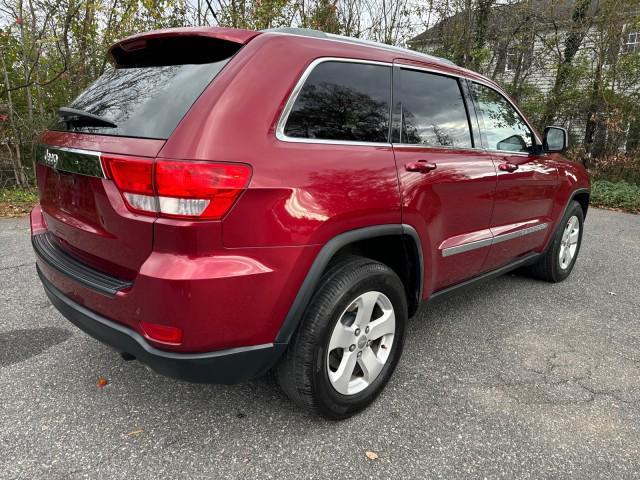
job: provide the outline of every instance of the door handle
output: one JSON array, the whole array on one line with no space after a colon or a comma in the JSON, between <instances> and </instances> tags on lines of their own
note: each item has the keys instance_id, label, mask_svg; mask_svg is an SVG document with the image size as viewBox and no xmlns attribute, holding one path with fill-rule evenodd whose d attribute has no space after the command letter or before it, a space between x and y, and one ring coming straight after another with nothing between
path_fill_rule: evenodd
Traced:
<instances>
[{"instance_id":1,"label":"door handle","mask_svg":"<svg viewBox=\"0 0 640 480\"><path fill-rule=\"evenodd\" d=\"M510 162L507 162L499 164L499 170L507 172L513 172L517 170L519 168L517 164L514 164Z\"/></svg>"},{"instance_id":2,"label":"door handle","mask_svg":"<svg viewBox=\"0 0 640 480\"><path fill-rule=\"evenodd\" d=\"M419 161L407 163L405 166L405 169L410 172L427 173L437 168L436 164L432 162L428 162L425 160L419 160Z\"/></svg>"}]
</instances>

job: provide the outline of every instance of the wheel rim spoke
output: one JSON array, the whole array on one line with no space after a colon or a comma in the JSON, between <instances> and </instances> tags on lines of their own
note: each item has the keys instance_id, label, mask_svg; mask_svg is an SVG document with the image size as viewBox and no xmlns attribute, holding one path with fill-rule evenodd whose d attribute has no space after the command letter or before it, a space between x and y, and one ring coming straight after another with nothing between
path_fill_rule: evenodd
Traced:
<instances>
[{"instance_id":1,"label":"wheel rim spoke","mask_svg":"<svg viewBox=\"0 0 640 480\"><path fill-rule=\"evenodd\" d=\"M577 244L579 237L579 229L575 228L570 234L569 237L569 242L572 246L573 245Z\"/></svg>"},{"instance_id":2,"label":"wheel rim spoke","mask_svg":"<svg viewBox=\"0 0 640 480\"><path fill-rule=\"evenodd\" d=\"M357 309L356 318L354 324L359 327L363 327L369 323L370 321L379 296L379 292L367 292L359 297L357 305Z\"/></svg>"},{"instance_id":3,"label":"wheel rim spoke","mask_svg":"<svg viewBox=\"0 0 640 480\"><path fill-rule=\"evenodd\" d=\"M357 361L357 356L355 352L345 351L338 368L335 372L329 372L330 379L335 389L339 392L344 394L348 394L349 383L350 383Z\"/></svg>"},{"instance_id":4,"label":"wheel rim spoke","mask_svg":"<svg viewBox=\"0 0 640 480\"><path fill-rule=\"evenodd\" d=\"M382 369L384 364L376 355L370 347L366 347L362 352L362 356L357 360L364 374L363 379L369 384L375 380Z\"/></svg>"},{"instance_id":5,"label":"wheel rim spoke","mask_svg":"<svg viewBox=\"0 0 640 480\"><path fill-rule=\"evenodd\" d=\"M339 348L347 349L353 344L355 339L354 334L354 328L345 325L340 321L338 321L335 327L330 340L329 351Z\"/></svg>"},{"instance_id":6,"label":"wheel rim spoke","mask_svg":"<svg viewBox=\"0 0 640 480\"><path fill-rule=\"evenodd\" d=\"M571 230L574 230L578 228L579 224L577 217L573 216L570 221L571 223Z\"/></svg>"},{"instance_id":7,"label":"wheel rim spoke","mask_svg":"<svg viewBox=\"0 0 640 480\"><path fill-rule=\"evenodd\" d=\"M368 336L370 340L374 341L385 335L391 334L395 332L395 315L393 309L386 310L385 308L382 316L369 324L369 328L370 328Z\"/></svg>"}]
</instances>

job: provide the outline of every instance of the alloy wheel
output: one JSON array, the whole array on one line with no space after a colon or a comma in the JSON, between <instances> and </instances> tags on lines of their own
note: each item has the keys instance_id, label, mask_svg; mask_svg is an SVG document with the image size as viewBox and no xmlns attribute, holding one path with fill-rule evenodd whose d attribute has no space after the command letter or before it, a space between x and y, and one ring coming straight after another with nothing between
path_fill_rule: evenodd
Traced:
<instances>
[{"instance_id":1,"label":"alloy wheel","mask_svg":"<svg viewBox=\"0 0 640 480\"><path fill-rule=\"evenodd\" d=\"M344 395L354 395L364 390L376 380L390 356L396 328L395 315L392 303L385 294L375 291L369 291L357 297L341 315L333 330L327 351L326 367L331 384L336 391Z\"/></svg>"},{"instance_id":2,"label":"alloy wheel","mask_svg":"<svg viewBox=\"0 0 640 480\"><path fill-rule=\"evenodd\" d=\"M569 218L562 235L559 253L559 260L561 269L565 270L569 267L577 252L580 229L580 224L577 216L574 215Z\"/></svg>"}]
</instances>

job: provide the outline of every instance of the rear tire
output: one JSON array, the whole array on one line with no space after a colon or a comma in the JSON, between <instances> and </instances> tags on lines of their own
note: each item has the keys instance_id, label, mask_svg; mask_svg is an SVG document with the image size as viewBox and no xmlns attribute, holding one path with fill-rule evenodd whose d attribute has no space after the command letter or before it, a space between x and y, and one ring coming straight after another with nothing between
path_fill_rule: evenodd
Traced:
<instances>
[{"instance_id":1,"label":"rear tire","mask_svg":"<svg viewBox=\"0 0 640 480\"><path fill-rule=\"evenodd\" d=\"M403 284L393 270L381 263L361 257L351 256L335 264L325 273L305 313L300 325L284 357L276 368L276 376L281 387L294 403L330 419L345 419L366 408L379 395L391 376L401 355L404 339L404 330L407 317L407 302Z\"/></svg>"},{"instance_id":2,"label":"rear tire","mask_svg":"<svg viewBox=\"0 0 640 480\"><path fill-rule=\"evenodd\" d=\"M583 231L584 215L581 205L576 201L571 201L562 219L558 225L550 244L545 252L538 262L530 267L531 274L535 277L549 282L556 283L565 280L570 274L575 264L580 249Z\"/></svg>"}]
</instances>

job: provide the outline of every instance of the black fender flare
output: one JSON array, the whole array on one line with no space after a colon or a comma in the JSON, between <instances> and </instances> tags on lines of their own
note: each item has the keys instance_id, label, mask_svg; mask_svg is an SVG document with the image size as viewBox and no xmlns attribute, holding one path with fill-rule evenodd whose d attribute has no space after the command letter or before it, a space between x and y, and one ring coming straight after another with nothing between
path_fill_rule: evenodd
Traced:
<instances>
[{"instance_id":1,"label":"black fender flare","mask_svg":"<svg viewBox=\"0 0 640 480\"><path fill-rule=\"evenodd\" d=\"M587 193L590 197L591 190L588 188L577 188L570 193L566 202L562 210L553 224L553 228L547 239L542 251L545 253L551 244L555 233L561 220L564 216L572 201L575 200L576 196L583 193ZM586 218L586 211L585 213L585 220Z\"/></svg>"},{"instance_id":2,"label":"black fender flare","mask_svg":"<svg viewBox=\"0 0 640 480\"><path fill-rule=\"evenodd\" d=\"M424 272L423 252L421 242L417 232L412 226L404 224L384 224L366 227L348 231L337 235L330 240L323 246L313 262L286 316L274 341L276 343L289 343L301 320L325 269L336 252L345 246L358 241L385 236L407 236L414 242L420 263L419 273L420 277L417 282L418 288L416 294L418 302L422 296Z\"/></svg>"}]
</instances>

